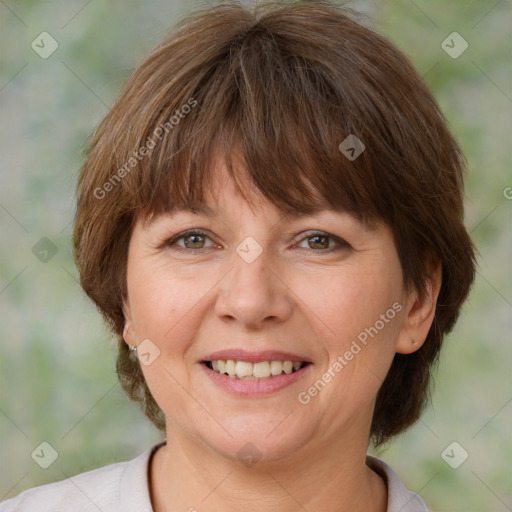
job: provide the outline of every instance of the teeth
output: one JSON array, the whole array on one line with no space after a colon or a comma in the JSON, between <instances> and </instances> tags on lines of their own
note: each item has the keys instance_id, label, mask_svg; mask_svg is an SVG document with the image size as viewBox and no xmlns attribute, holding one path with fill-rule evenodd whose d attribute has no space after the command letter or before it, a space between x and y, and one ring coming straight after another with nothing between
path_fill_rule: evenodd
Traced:
<instances>
[{"instance_id":1,"label":"teeth","mask_svg":"<svg viewBox=\"0 0 512 512\"><path fill-rule=\"evenodd\" d=\"M224 360L218 360L214 361L210 361L212 369L218 373L225 374L232 378L247 379L262 379L280 375L284 372L286 374L290 374L298 370L303 366L303 362L281 361L265 361L254 363L244 361Z\"/></svg>"},{"instance_id":2,"label":"teeth","mask_svg":"<svg viewBox=\"0 0 512 512\"><path fill-rule=\"evenodd\" d=\"M253 368L253 367L252 363L240 361L237 361L236 363L235 370L236 377L243 378L252 376Z\"/></svg>"},{"instance_id":3,"label":"teeth","mask_svg":"<svg viewBox=\"0 0 512 512\"><path fill-rule=\"evenodd\" d=\"M235 376L236 370L236 362L233 360L227 360L226 363L225 368L225 372L230 376Z\"/></svg>"},{"instance_id":4,"label":"teeth","mask_svg":"<svg viewBox=\"0 0 512 512\"><path fill-rule=\"evenodd\" d=\"M270 369L270 365L268 361L263 361L265 362L258 362L253 364L252 372L252 376L258 378L266 378L270 377L271 373Z\"/></svg>"},{"instance_id":5,"label":"teeth","mask_svg":"<svg viewBox=\"0 0 512 512\"><path fill-rule=\"evenodd\" d=\"M282 373L283 369L283 363L280 361L271 361L270 365L271 373L274 376L279 375Z\"/></svg>"}]
</instances>

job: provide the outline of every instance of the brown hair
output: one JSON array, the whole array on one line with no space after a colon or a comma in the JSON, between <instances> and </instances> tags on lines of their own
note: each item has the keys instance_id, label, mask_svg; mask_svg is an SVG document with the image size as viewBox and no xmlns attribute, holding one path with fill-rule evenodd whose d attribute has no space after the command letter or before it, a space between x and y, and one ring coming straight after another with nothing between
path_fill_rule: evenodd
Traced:
<instances>
[{"instance_id":1,"label":"brown hair","mask_svg":"<svg viewBox=\"0 0 512 512\"><path fill-rule=\"evenodd\" d=\"M284 213L311 213L326 206L352 213L365 222L384 221L393 232L407 288L415 287L422 295L432 264L442 261L442 282L434 320L423 347L409 355L396 354L388 374L379 391L371 428L371 439L378 445L415 423L427 398L431 366L437 361L444 335L452 329L475 276L475 250L463 223L463 189L464 157L431 93L406 56L388 40L356 20L356 12L327 1L259 2L251 9L232 1L194 9L135 69L116 102L95 131L86 160L81 169L77 189L77 210L73 233L74 254L83 288L99 309L119 342L117 373L123 387L132 400L142 401L146 415L162 432L166 420L147 387L137 359L131 357L122 336L124 321L122 306L126 293L126 269L128 245L134 220L169 210L177 205L204 202L204 193L212 183L214 158L222 155L230 174L244 198L244 183L251 183ZM366 148L356 159L350 159L338 147L351 133L363 142ZM241 156L242 167L232 166L235 147Z\"/></svg>"}]
</instances>

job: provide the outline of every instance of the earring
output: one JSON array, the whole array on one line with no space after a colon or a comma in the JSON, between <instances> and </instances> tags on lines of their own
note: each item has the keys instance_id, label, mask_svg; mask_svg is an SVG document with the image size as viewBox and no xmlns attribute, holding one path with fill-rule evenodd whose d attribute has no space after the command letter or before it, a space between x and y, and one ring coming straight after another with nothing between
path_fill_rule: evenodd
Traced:
<instances>
[{"instance_id":1,"label":"earring","mask_svg":"<svg viewBox=\"0 0 512 512\"><path fill-rule=\"evenodd\" d=\"M137 348L136 346L128 345L129 346L129 350L134 352L138 349Z\"/></svg>"}]
</instances>

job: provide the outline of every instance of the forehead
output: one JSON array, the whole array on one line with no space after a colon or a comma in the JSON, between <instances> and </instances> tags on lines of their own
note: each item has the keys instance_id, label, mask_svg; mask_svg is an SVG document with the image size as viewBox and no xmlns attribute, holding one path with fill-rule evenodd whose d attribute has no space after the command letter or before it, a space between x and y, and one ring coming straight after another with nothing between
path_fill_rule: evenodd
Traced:
<instances>
[{"instance_id":1,"label":"forehead","mask_svg":"<svg viewBox=\"0 0 512 512\"><path fill-rule=\"evenodd\" d=\"M246 204L254 216L274 217L282 222L313 217L343 217L347 220L354 219L363 228L373 229L380 222L359 209L350 208L341 195L333 201L335 194L327 192L320 187L314 186L314 176L302 173L297 168L292 176L288 173L276 178L275 184L273 174L262 180L260 172L254 172L254 166L249 165L236 149L224 155L217 150L199 175L193 179L178 183L179 179L170 179L167 185L159 187L160 207L143 213L139 211L135 215L142 218L144 224L152 224L156 219L171 218L187 214L208 219L226 219L240 215L240 204Z\"/></svg>"},{"instance_id":2,"label":"forehead","mask_svg":"<svg viewBox=\"0 0 512 512\"><path fill-rule=\"evenodd\" d=\"M180 214L190 214L214 219L226 213L230 213L229 209L223 210L222 206L212 205L208 203L191 202L189 203L176 204L172 206L165 212L161 215L172 216ZM346 212L332 209L326 205L319 205L314 207L307 212L298 211L288 212L281 212L284 217L291 218L303 218L309 216L316 216L320 214L329 212L341 214L346 214ZM277 205L273 205L269 201L267 204L271 207L273 206L277 209L279 209Z\"/></svg>"},{"instance_id":3,"label":"forehead","mask_svg":"<svg viewBox=\"0 0 512 512\"><path fill-rule=\"evenodd\" d=\"M232 215L241 203L246 203L255 216L261 213L268 213L268 209L276 211L278 215L288 218L302 218L326 211L336 212L317 191L311 191L315 199L314 204L302 202L302 207L293 209L286 207L283 203L267 198L264 192L257 187L242 167L238 168L236 180L227 172L224 160L216 159L210 178L204 185L199 194L196 187L194 197L182 197L178 200L169 197L164 211L156 213L149 218L149 222L163 215L171 218L180 214L190 214L211 219Z\"/></svg>"}]
</instances>

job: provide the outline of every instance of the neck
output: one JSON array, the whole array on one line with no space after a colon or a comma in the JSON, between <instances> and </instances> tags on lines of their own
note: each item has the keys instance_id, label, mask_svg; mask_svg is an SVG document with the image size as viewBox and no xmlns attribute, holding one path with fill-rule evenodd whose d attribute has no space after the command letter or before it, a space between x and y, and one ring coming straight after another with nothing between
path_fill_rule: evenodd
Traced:
<instances>
[{"instance_id":1,"label":"neck","mask_svg":"<svg viewBox=\"0 0 512 512\"><path fill-rule=\"evenodd\" d=\"M365 465L366 446L355 443L328 443L324 446L314 445L307 446L283 459L268 462L261 460L250 467L244 466L240 461L227 458L218 454L211 449L173 431L167 433L168 442L155 453L151 466L151 492L154 512L167 512L175 510L206 512L222 510L228 512L242 510L249 512L264 510L271 512L295 512L299 510L309 510L365 512L385 512L387 508L387 489L383 479Z\"/></svg>"}]
</instances>

